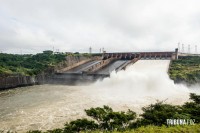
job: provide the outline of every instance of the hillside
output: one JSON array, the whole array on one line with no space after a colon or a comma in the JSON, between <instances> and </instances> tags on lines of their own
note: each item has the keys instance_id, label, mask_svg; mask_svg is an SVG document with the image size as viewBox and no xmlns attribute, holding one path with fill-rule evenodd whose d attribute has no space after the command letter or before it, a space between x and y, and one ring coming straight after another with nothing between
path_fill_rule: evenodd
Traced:
<instances>
[{"instance_id":1,"label":"hillside","mask_svg":"<svg viewBox=\"0 0 200 133\"><path fill-rule=\"evenodd\" d=\"M29 76L36 75L48 68L53 67L58 63L65 60L65 57L66 55L62 53L53 54L53 52L51 51L44 51L43 53L39 53L35 55L23 55L9 54L1 53L0 56L0 76L4 76L21 75L25 76L23 75Z\"/></svg>"}]
</instances>

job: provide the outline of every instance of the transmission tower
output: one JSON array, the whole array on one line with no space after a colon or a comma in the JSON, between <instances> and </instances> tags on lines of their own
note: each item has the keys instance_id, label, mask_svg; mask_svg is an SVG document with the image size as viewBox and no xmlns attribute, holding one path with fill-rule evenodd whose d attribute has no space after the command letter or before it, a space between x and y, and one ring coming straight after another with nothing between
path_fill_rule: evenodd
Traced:
<instances>
[{"instance_id":1,"label":"transmission tower","mask_svg":"<svg viewBox=\"0 0 200 133\"><path fill-rule=\"evenodd\" d=\"M182 53L184 53L184 44L182 44Z\"/></svg>"},{"instance_id":2,"label":"transmission tower","mask_svg":"<svg viewBox=\"0 0 200 133\"><path fill-rule=\"evenodd\" d=\"M90 55L92 52L92 48L90 46L89 51Z\"/></svg>"},{"instance_id":3,"label":"transmission tower","mask_svg":"<svg viewBox=\"0 0 200 133\"><path fill-rule=\"evenodd\" d=\"M188 45L188 53L190 53L190 45Z\"/></svg>"},{"instance_id":4,"label":"transmission tower","mask_svg":"<svg viewBox=\"0 0 200 133\"><path fill-rule=\"evenodd\" d=\"M178 49L180 52L180 41L178 44Z\"/></svg>"}]
</instances>

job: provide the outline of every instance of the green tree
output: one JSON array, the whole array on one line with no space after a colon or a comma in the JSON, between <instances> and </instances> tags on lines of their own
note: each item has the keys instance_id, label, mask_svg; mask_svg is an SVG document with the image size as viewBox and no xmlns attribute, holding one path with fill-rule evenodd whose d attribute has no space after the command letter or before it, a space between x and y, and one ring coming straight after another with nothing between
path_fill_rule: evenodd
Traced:
<instances>
[{"instance_id":1,"label":"green tree","mask_svg":"<svg viewBox=\"0 0 200 133\"><path fill-rule=\"evenodd\" d=\"M98 125L93 121L92 121L85 119L78 119L74 121L72 121L69 123L67 123L65 124L64 133L71 133L83 131L90 131L94 130L98 128Z\"/></svg>"},{"instance_id":2,"label":"green tree","mask_svg":"<svg viewBox=\"0 0 200 133\"><path fill-rule=\"evenodd\" d=\"M182 107L183 112L188 114L190 115L190 119L195 119L195 123L200 123L200 95L197 95L193 93L190 94L190 100L191 98L192 102L186 102Z\"/></svg>"},{"instance_id":3,"label":"green tree","mask_svg":"<svg viewBox=\"0 0 200 133\"><path fill-rule=\"evenodd\" d=\"M136 113L130 110L129 110L126 112L114 112L109 106L105 106L102 108L98 107L96 108L92 108L88 110L85 110L87 115L93 118L98 121L99 127L100 129L105 130L111 130L109 131L116 130L123 130L127 128L133 119L134 120L136 117Z\"/></svg>"}]
</instances>

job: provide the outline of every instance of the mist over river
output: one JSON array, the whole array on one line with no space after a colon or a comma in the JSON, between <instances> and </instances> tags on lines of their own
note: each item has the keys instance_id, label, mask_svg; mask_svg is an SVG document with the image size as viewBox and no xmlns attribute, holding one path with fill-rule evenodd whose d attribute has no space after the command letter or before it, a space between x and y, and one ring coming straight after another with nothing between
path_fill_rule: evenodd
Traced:
<instances>
[{"instance_id":1,"label":"mist over river","mask_svg":"<svg viewBox=\"0 0 200 133\"><path fill-rule=\"evenodd\" d=\"M0 92L0 130L10 130L20 132L24 132L30 130L46 130L56 128L62 128L65 122L79 118L86 117L84 110L93 107L107 105L111 106L115 110L125 110L130 109L138 113L141 113L141 107L154 103L158 100L163 100L171 104L182 104L189 99L189 92L194 92L199 93L198 86L192 88L188 88L183 85L175 85L172 80L170 80L167 74L167 70L169 65L170 60L140 60L133 65L128 67L126 71L121 71L117 73L113 72L111 73L111 77L87 86L75 86L53 85L39 85L19 88L3 91Z\"/></svg>"}]
</instances>

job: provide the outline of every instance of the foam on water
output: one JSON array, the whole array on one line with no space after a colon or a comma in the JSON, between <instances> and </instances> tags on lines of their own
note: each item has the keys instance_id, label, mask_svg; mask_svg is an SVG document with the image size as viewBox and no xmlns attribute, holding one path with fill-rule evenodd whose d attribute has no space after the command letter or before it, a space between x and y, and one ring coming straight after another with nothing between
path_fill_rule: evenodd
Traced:
<instances>
[{"instance_id":1,"label":"foam on water","mask_svg":"<svg viewBox=\"0 0 200 133\"><path fill-rule=\"evenodd\" d=\"M158 100L173 104L181 104L188 100L190 89L183 85L175 85L172 80L170 80L167 74L167 71L170 61L166 60L141 60L129 67L128 67L126 71L121 71L117 73L113 72L111 73L111 77L95 83L89 86L73 86L51 85L46 85L26 87L2 92L0 94L0 130L14 130L19 132L23 132L34 129L45 130L62 127L65 122L79 118L86 117L84 110L93 107L108 105L117 110L126 110L130 108L138 113L141 113L141 107L154 103ZM195 93L199 93L199 86L193 86Z\"/></svg>"},{"instance_id":2,"label":"foam on water","mask_svg":"<svg viewBox=\"0 0 200 133\"><path fill-rule=\"evenodd\" d=\"M118 100L122 100L122 101L126 100L130 101L131 100L135 100L142 97L150 97L157 98L161 100L163 100L167 98L171 99L171 97L175 96L179 97L182 94L186 94L189 92L188 88L183 85L175 85L173 81L169 79L167 72L170 60L142 60L127 68L126 71L121 71L117 73L113 72L111 73L111 77L106 79L102 82L98 81L100 82L95 83L92 87L95 92L94 93L98 90L99 92L99 96L103 96L104 98L114 100L114 101Z\"/></svg>"}]
</instances>

